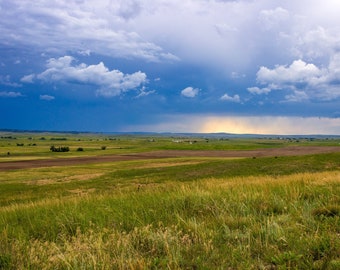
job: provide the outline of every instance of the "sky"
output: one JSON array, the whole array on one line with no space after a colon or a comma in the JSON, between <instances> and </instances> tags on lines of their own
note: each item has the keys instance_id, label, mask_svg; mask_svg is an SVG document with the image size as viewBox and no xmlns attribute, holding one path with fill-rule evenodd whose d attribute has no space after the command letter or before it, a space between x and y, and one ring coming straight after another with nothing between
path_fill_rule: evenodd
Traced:
<instances>
[{"instance_id":1,"label":"sky","mask_svg":"<svg viewBox=\"0 0 340 270\"><path fill-rule=\"evenodd\" d=\"M113 132L191 132L210 133L215 132L269 134L340 134L340 0L186 0L46 0L0 0L0 129Z\"/></svg>"}]
</instances>

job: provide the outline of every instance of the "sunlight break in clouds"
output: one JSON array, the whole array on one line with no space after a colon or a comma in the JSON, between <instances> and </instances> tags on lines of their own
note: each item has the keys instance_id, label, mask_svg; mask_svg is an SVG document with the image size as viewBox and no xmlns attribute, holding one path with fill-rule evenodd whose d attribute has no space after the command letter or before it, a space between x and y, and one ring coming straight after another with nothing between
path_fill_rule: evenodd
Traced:
<instances>
[{"instance_id":1,"label":"sunlight break in clouds","mask_svg":"<svg viewBox=\"0 0 340 270\"><path fill-rule=\"evenodd\" d=\"M299 117L262 116L218 116L196 115L182 115L178 116L165 116L162 123L153 125L147 125L128 127L125 131L133 131L137 130L163 132L185 132L208 133L217 133L221 132L239 134L266 134L289 135L303 135L340 134L340 118Z\"/></svg>"},{"instance_id":2,"label":"sunlight break in clouds","mask_svg":"<svg viewBox=\"0 0 340 270\"><path fill-rule=\"evenodd\" d=\"M265 117L253 116L248 117L206 117L200 127L201 132L226 132L242 134L248 133L253 134L279 134L283 135L298 134L339 134L340 130L340 118L328 118L308 117L304 118L300 117L281 117L269 116Z\"/></svg>"}]
</instances>

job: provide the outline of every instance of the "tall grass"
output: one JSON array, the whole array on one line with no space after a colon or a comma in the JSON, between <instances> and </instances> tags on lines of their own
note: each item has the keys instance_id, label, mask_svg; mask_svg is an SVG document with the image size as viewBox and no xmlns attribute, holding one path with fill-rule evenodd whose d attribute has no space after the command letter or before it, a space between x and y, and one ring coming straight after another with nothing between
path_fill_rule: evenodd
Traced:
<instances>
[{"instance_id":1,"label":"tall grass","mask_svg":"<svg viewBox=\"0 0 340 270\"><path fill-rule=\"evenodd\" d=\"M237 176L260 176L271 175L277 177L296 173L340 170L340 153L305 156L269 158L222 159L210 158L189 158L165 159L157 161L153 160L109 163L75 166L44 168L6 172L2 172L0 176L0 206L9 205L15 203L35 202L45 198L55 198L71 196L78 194L91 193L101 194L114 192L125 188L169 182L188 182L197 181L211 177L228 179Z\"/></svg>"},{"instance_id":2,"label":"tall grass","mask_svg":"<svg viewBox=\"0 0 340 270\"><path fill-rule=\"evenodd\" d=\"M328 154L292 157L230 159L208 158L182 158L121 162L21 170L0 173L0 269L340 269L340 153ZM61 156L114 154L169 149L213 150L218 149L252 149L268 147L283 147L287 145L338 145L338 141L310 141L290 142L276 139L242 140L211 140L197 139L195 143L175 143L169 138L161 137L152 142L146 137L132 137L122 136L116 139L90 135L59 135L67 138L59 143L71 147L71 152L65 155L55 155L48 150L50 145L59 141L50 141L56 134L27 135L17 137L17 139L0 139L0 161ZM79 147L84 147L84 152L72 151ZM101 150L102 145L108 146L105 151ZM18 148L15 143L25 144ZM27 145L34 142L35 146Z\"/></svg>"},{"instance_id":3,"label":"tall grass","mask_svg":"<svg viewBox=\"0 0 340 270\"><path fill-rule=\"evenodd\" d=\"M298 173L286 176L244 176L223 178L209 177L195 181L187 182L168 181L138 186L133 185L110 193L91 193L71 197L47 198L32 203L6 205L0 209L0 268L7 269L229 269L338 269L340 262L340 176L339 171L313 173Z\"/></svg>"}]
</instances>

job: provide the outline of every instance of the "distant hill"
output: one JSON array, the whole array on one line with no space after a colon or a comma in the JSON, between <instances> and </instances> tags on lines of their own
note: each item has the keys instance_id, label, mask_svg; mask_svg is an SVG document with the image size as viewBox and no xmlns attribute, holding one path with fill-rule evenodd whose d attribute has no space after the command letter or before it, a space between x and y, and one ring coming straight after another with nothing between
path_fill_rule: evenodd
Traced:
<instances>
[{"instance_id":1,"label":"distant hill","mask_svg":"<svg viewBox=\"0 0 340 270\"><path fill-rule=\"evenodd\" d=\"M334 134L324 135L315 134L305 135L294 134L290 135L272 134L239 134L219 132L220 133L193 133L159 132L106 132L84 131L64 131L42 130L31 130L9 129L0 129L0 132L5 133L42 133L65 134L97 134L123 136L151 136L174 137L188 137L211 138L254 138L283 139L287 139L291 138L298 139L339 139L340 135L332 135Z\"/></svg>"}]
</instances>

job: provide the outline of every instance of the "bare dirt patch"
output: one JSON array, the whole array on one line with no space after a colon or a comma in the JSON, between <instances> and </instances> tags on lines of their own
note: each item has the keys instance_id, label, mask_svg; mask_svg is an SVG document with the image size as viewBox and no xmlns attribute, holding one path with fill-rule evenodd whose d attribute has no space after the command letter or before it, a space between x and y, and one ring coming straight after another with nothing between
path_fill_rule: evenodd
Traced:
<instances>
[{"instance_id":1,"label":"bare dirt patch","mask_svg":"<svg viewBox=\"0 0 340 270\"><path fill-rule=\"evenodd\" d=\"M254 157L297 156L315 154L340 152L340 146L291 146L291 147L250 150L205 151L187 150L175 150L155 151L142 153L122 155L99 156L70 158L50 159L30 160L26 160L6 162L0 162L0 171L46 167L59 166L70 166L75 165L97 163L121 161L128 161L135 160L168 158L185 157L221 157L219 158L228 157Z\"/></svg>"},{"instance_id":2,"label":"bare dirt patch","mask_svg":"<svg viewBox=\"0 0 340 270\"><path fill-rule=\"evenodd\" d=\"M195 165L203 162L201 161L185 161L181 162L157 162L149 163L141 165L136 166L135 168L141 169L158 168L172 167L186 165Z\"/></svg>"}]
</instances>

